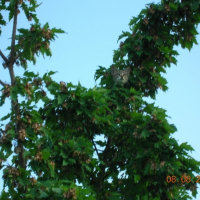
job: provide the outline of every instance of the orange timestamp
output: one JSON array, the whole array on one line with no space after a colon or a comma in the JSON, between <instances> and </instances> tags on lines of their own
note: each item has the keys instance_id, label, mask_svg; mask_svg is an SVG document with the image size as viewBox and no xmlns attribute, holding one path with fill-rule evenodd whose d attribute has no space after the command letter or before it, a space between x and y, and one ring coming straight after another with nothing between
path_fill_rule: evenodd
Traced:
<instances>
[{"instance_id":1,"label":"orange timestamp","mask_svg":"<svg viewBox=\"0 0 200 200\"><path fill-rule=\"evenodd\" d=\"M182 177L181 175L181 180L179 180L183 183L187 182L188 183L192 182L191 181L191 177L188 175L183 175ZM169 183L173 182L171 183L180 182L176 180L176 176L172 175L173 176L167 176L166 179L167 182ZM200 176L199 175L195 176L197 177L196 183L200 183Z\"/></svg>"}]
</instances>

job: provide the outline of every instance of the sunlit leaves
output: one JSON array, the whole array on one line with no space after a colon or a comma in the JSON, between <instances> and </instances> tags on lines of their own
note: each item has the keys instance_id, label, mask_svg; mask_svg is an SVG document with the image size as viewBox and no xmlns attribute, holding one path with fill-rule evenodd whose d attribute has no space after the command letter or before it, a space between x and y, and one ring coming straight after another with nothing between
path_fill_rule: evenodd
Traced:
<instances>
[{"instance_id":1,"label":"sunlit leaves","mask_svg":"<svg viewBox=\"0 0 200 200\"><path fill-rule=\"evenodd\" d=\"M51 31L54 33L64 33L66 32L61 29L52 28Z\"/></svg>"},{"instance_id":2,"label":"sunlit leaves","mask_svg":"<svg viewBox=\"0 0 200 200\"><path fill-rule=\"evenodd\" d=\"M134 24L136 24L139 19L138 17L133 17L129 23L130 26ZM120 36L119 38L121 39Z\"/></svg>"},{"instance_id":3,"label":"sunlit leaves","mask_svg":"<svg viewBox=\"0 0 200 200\"><path fill-rule=\"evenodd\" d=\"M188 145L186 141L185 143L183 143L179 146L181 147L188 151L190 150L191 152L195 150L190 146L192 145Z\"/></svg>"}]
</instances>

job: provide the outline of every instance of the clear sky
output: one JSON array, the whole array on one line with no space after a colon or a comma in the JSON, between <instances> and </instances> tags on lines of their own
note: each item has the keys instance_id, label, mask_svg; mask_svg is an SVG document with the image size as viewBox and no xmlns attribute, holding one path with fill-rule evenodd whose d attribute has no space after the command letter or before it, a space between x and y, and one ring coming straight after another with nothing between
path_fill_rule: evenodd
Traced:
<instances>
[{"instance_id":1,"label":"clear sky","mask_svg":"<svg viewBox=\"0 0 200 200\"><path fill-rule=\"evenodd\" d=\"M112 63L113 50L118 49L120 41L117 43L118 36L124 31L129 31L128 23L133 16L137 16L142 9L146 7L144 5L152 2L148 0L122 0L103 0L99 1L95 0L75 0L71 1L63 0L56 1L50 0L46 0L38 9L38 17L42 25L48 21L51 28L55 27L64 29L68 34L59 34L57 40L50 45L53 55L51 58L46 57L45 59L41 56L37 60L36 66L29 64L29 71L39 72L40 76L46 72L51 70L59 72L52 77L57 81L71 82L76 85L80 82L83 87L92 88L96 84L94 80L94 74L99 65L108 68ZM155 101L155 105L167 110L167 114L170 116L169 123L175 124L178 130L173 136L180 143L187 142L196 150L190 155L197 160L200 160L200 81L200 49L199 45L195 45L191 51L181 49L181 47L176 47L180 55L177 58L178 62L177 66L172 65L167 71L166 77L169 89L167 92L159 91ZM9 55L5 48L10 44L12 21L6 27L2 27L2 34L0 37L0 48L5 55ZM34 22L27 22L24 16L23 12L20 12L18 22L18 28L29 28L29 24ZM0 80L10 84L10 78L7 70L1 67L0 74ZM4 116L10 110L10 101L7 100L5 106L0 108L0 117ZM15 74L19 76L23 75L23 69L15 66ZM0 192L2 189L2 181L0 181ZM200 37L198 36L196 41L200 42ZM197 194L197 199L200 199L200 194ZM7 19L6 13L3 13L6 18ZM2 177L2 172L0 172L0 177ZM197 191L200 193L200 187ZM160 2L157 0L154 3Z\"/></svg>"}]
</instances>

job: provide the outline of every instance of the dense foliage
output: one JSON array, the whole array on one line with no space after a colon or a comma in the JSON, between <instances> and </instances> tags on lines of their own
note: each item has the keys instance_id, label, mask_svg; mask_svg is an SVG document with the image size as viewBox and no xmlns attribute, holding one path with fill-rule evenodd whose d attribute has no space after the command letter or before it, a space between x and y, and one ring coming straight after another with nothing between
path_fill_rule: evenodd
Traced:
<instances>
[{"instance_id":1,"label":"dense foliage","mask_svg":"<svg viewBox=\"0 0 200 200\"><path fill-rule=\"evenodd\" d=\"M181 2L176 0L164 0L158 4L150 4L129 22L131 32L123 32L119 39L124 39L120 44L119 49L114 52L113 65L120 69L130 66L131 70L129 81L124 87L113 84L110 68L100 66L95 75L95 79L101 78L100 87L95 87L91 89L86 89L80 84L76 86L70 83L54 82L51 77L55 72L50 72L41 76L27 70L27 61L32 61L35 65L37 56L41 55L51 56L50 42L55 39L56 33L65 33L60 29L50 28L47 22L42 28L34 10L39 6L35 0L14 0L8 1L0 0L0 10L7 10L9 14L9 20L13 19L12 45L7 48L11 51L7 58L0 50L0 54L4 61L3 66L9 71L11 79L11 86L0 81L3 88L0 103L3 107L6 98L10 98L12 102L12 110L0 120L10 119L10 123L0 130L1 135L0 166L3 171L4 187L8 186L8 191L3 190L0 199L111 199L131 199L146 200L191 199L186 190L192 190L192 196L196 196L196 187L200 179L193 174L200 172L200 163L188 155L188 150L193 151L192 147L186 143L179 145L172 135L176 130L175 126L168 123L166 114L164 110L146 102L143 97L149 96L154 99L158 89L167 90L167 82L161 73L165 73L165 68L170 67L170 63L177 63L175 56L179 53L173 49L175 45L179 45L190 50L193 44L198 44L195 37L198 33L196 29L200 21L200 2L196 0L186 0ZM19 8L24 11L28 21L35 20L29 29L19 28L16 36L16 25ZM13 67L16 64L23 67L25 71L21 77L15 77ZM45 105L38 110L35 106L40 100ZM0 12L0 25L6 25L5 21ZM6 162L10 155L14 155L10 166ZM24 101L18 102L18 96L24 97ZM17 140L17 146L13 147L13 140ZM103 136L104 139L97 139L97 136ZM51 93L52 99L48 97L47 93ZM78 186L77 181L83 185Z\"/></svg>"}]
</instances>

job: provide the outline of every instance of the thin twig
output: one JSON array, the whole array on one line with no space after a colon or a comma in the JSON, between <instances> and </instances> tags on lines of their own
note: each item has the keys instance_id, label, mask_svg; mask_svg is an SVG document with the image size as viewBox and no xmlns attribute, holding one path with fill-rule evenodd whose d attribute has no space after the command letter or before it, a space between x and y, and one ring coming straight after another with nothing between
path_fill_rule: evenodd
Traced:
<instances>
[{"instance_id":1,"label":"thin twig","mask_svg":"<svg viewBox=\"0 0 200 200\"><path fill-rule=\"evenodd\" d=\"M4 61L5 63L9 63L9 61L6 57L2 52L0 49L0 55Z\"/></svg>"},{"instance_id":2,"label":"thin twig","mask_svg":"<svg viewBox=\"0 0 200 200\"><path fill-rule=\"evenodd\" d=\"M94 146L94 147L99 159L100 159L100 157L98 151L98 150L95 143L93 139L91 139ZM81 120L81 122L89 134L91 133L89 131L83 122Z\"/></svg>"},{"instance_id":3,"label":"thin twig","mask_svg":"<svg viewBox=\"0 0 200 200\"><path fill-rule=\"evenodd\" d=\"M10 65L13 66L15 57L15 40L16 36L17 22L17 13L18 15L17 11L18 9L18 5L16 2L15 9L13 24L13 28L12 37L11 46L10 61Z\"/></svg>"},{"instance_id":4,"label":"thin twig","mask_svg":"<svg viewBox=\"0 0 200 200\"><path fill-rule=\"evenodd\" d=\"M2 81L0 79L0 84L3 86L7 85Z\"/></svg>"},{"instance_id":5,"label":"thin twig","mask_svg":"<svg viewBox=\"0 0 200 200\"><path fill-rule=\"evenodd\" d=\"M92 142L94 146L99 159L100 159L100 157L95 143L93 139L92 138Z\"/></svg>"}]
</instances>

